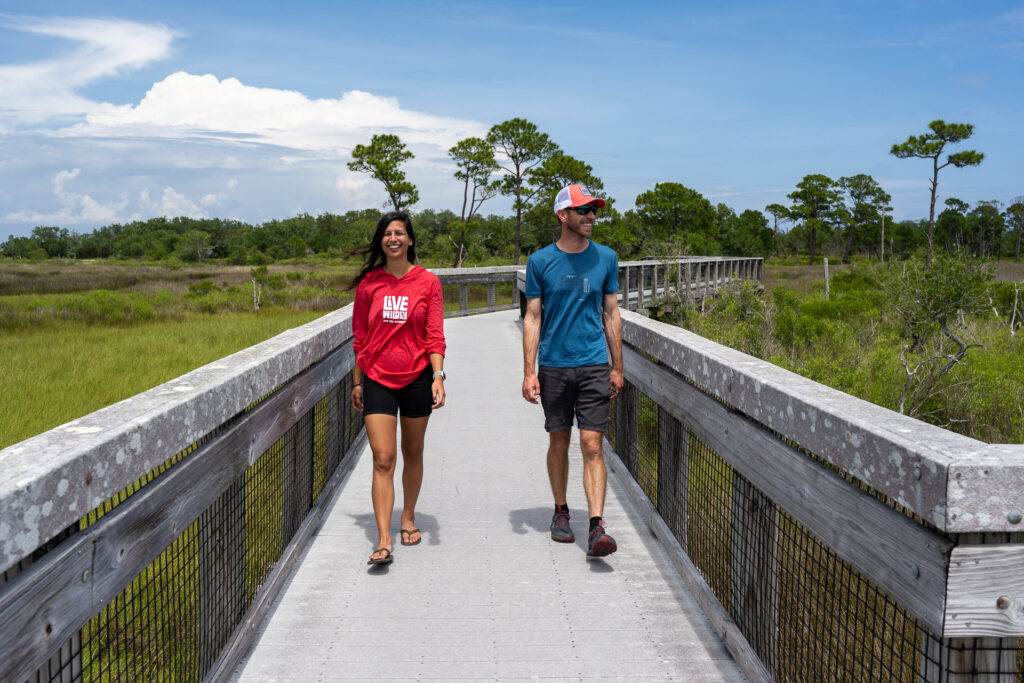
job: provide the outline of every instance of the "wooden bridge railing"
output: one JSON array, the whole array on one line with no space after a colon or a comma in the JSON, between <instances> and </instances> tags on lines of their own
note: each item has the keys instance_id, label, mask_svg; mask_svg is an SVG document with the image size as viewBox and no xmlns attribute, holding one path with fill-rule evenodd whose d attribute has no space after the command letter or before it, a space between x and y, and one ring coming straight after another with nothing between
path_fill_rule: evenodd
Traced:
<instances>
[{"instance_id":1,"label":"wooden bridge railing","mask_svg":"<svg viewBox=\"0 0 1024 683\"><path fill-rule=\"evenodd\" d=\"M684 305L701 301L733 283L745 280L760 283L763 279L763 257L687 257L667 260L657 260L619 261L619 286L618 298L620 306L629 310L642 311L653 305L670 299ZM516 280L519 296L521 313L525 311L525 267L511 267L518 270Z\"/></svg>"},{"instance_id":2,"label":"wooden bridge railing","mask_svg":"<svg viewBox=\"0 0 1024 683\"><path fill-rule=\"evenodd\" d=\"M677 564L739 662L752 680L1020 681L1024 676L1024 446L982 443L889 411L674 327L623 310L626 389L616 403L608 440L636 484L632 489L647 510L654 533L678 549Z\"/></svg>"}]
</instances>

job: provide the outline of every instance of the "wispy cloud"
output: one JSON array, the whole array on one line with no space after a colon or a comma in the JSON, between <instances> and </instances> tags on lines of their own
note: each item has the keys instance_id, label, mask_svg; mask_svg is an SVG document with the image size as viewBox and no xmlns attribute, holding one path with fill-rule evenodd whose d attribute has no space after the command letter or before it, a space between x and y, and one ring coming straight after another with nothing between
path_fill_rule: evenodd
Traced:
<instances>
[{"instance_id":1,"label":"wispy cloud","mask_svg":"<svg viewBox=\"0 0 1024 683\"><path fill-rule=\"evenodd\" d=\"M81 115L101 110L108 106L82 97L75 91L97 80L139 68L167 57L175 34L163 25L150 25L127 21L71 18L45 19L9 17L0 21L5 28L41 35L67 39L75 44L74 48L44 60L30 63L0 65L0 90L3 94L3 102L0 106L0 121L11 127L21 124L37 124L58 117Z\"/></svg>"}]
</instances>

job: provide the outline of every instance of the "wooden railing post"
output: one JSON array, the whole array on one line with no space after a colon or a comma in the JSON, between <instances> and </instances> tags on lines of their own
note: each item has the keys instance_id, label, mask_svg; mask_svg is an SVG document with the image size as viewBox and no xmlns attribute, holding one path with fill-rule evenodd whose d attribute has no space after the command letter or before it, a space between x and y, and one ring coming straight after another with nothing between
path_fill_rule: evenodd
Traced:
<instances>
[{"instance_id":1,"label":"wooden railing post","mask_svg":"<svg viewBox=\"0 0 1024 683\"><path fill-rule=\"evenodd\" d=\"M487 307L488 311L493 311L495 307L495 301L496 297L495 292L495 288L496 286L494 282L487 282Z\"/></svg>"},{"instance_id":2,"label":"wooden railing post","mask_svg":"<svg viewBox=\"0 0 1024 683\"><path fill-rule=\"evenodd\" d=\"M246 545L245 511L246 507L245 488L246 474L242 473L201 516L198 522L200 639L200 670L209 671L246 611L245 551Z\"/></svg>"},{"instance_id":3,"label":"wooden railing post","mask_svg":"<svg viewBox=\"0 0 1024 683\"><path fill-rule=\"evenodd\" d=\"M742 632L754 648L766 669L771 672L776 671L776 658L778 634L778 539L779 515L777 507L760 491L738 472L734 470L732 475L731 596L731 614Z\"/></svg>"},{"instance_id":4,"label":"wooden railing post","mask_svg":"<svg viewBox=\"0 0 1024 683\"><path fill-rule=\"evenodd\" d=\"M463 284L459 286L459 301L460 311L465 311L469 309L468 300L468 285Z\"/></svg>"},{"instance_id":5,"label":"wooden railing post","mask_svg":"<svg viewBox=\"0 0 1024 683\"><path fill-rule=\"evenodd\" d=\"M342 415L347 414L344 409L344 400L342 391L344 383L343 381L328 393L326 433L326 443L325 466L328 479L340 461L340 457L342 452L340 423L344 421Z\"/></svg>"},{"instance_id":6,"label":"wooden railing post","mask_svg":"<svg viewBox=\"0 0 1024 683\"><path fill-rule=\"evenodd\" d=\"M642 263L639 267L639 272L638 285L637 289L638 293L637 305L636 312L642 312L644 308L645 302L645 267Z\"/></svg>"},{"instance_id":7,"label":"wooden railing post","mask_svg":"<svg viewBox=\"0 0 1024 683\"><path fill-rule=\"evenodd\" d=\"M688 442L686 431L678 420L659 405L658 410L658 511L669 527L682 547L687 549L688 465Z\"/></svg>"},{"instance_id":8,"label":"wooden railing post","mask_svg":"<svg viewBox=\"0 0 1024 683\"><path fill-rule=\"evenodd\" d=\"M637 477L639 464L638 431L637 416L638 418L637 393L635 386L631 382L626 382L615 404L616 414L616 451L623 460L634 479Z\"/></svg>"},{"instance_id":9,"label":"wooden railing post","mask_svg":"<svg viewBox=\"0 0 1024 683\"><path fill-rule=\"evenodd\" d=\"M936 638L925 633L923 639L919 681L924 682L940 681L944 683L1017 683L1019 674L1017 644L1019 638L1011 637ZM959 533L957 540L960 545L1021 543L1024 539L1024 533ZM991 593L991 585L979 585L978 590L985 594Z\"/></svg>"}]
</instances>

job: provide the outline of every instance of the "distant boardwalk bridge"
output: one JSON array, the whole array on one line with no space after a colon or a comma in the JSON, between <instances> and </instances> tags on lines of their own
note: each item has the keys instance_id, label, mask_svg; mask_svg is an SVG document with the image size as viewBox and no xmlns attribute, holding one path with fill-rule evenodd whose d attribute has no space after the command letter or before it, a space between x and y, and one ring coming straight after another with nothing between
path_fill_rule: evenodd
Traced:
<instances>
[{"instance_id":1,"label":"distant boardwalk bridge","mask_svg":"<svg viewBox=\"0 0 1024 683\"><path fill-rule=\"evenodd\" d=\"M577 544L552 544L547 536L551 503L543 460L547 442L539 409L521 399L521 267L439 270L449 307L449 403L432 417L427 436L426 477L416 517L425 543L395 549L396 562L382 570L364 565L376 538L369 494L370 459L360 414L351 410L351 306L126 400L0 451L0 681L458 679L888 681L1023 681L1024 672L1024 446L983 443L898 415L643 315L661 300L692 306L733 282L762 280L762 259L703 258L620 263L626 389L615 402L605 448L612 473L606 520L621 549L605 560L584 562L585 501L578 481L569 488Z\"/></svg>"}]
</instances>

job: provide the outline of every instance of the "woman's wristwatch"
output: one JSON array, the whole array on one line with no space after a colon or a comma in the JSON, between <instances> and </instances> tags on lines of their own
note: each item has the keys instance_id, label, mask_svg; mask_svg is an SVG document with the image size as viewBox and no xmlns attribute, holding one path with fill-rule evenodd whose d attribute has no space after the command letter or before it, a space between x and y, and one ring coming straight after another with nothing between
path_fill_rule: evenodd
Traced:
<instances>
[{"instance_id":1,"label":"woman's wristwatch","mask_svg":"<svg viewBox=\"0 0 1024 683\"><path fill-rule=\"evenodd\" d=\"M440 376L442 380L446 380L446 376L445 371L441 370L439 371L435 371L433 374L433 379L435 379Z\"/></svg>"}]
</instances>

